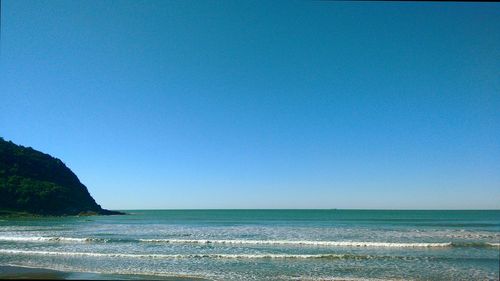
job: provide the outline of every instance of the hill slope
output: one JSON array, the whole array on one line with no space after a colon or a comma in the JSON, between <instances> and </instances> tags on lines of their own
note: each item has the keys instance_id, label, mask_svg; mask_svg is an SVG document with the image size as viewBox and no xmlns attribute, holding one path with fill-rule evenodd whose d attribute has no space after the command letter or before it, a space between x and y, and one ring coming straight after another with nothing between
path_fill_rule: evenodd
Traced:
<instances>
[{"instance_id":1,"label":"hill slope","mask_svg":"<svg viewBox=\"0 0 500 281\"><path fill-rule=\"evenodd\" d=\"M91 196L86 188L77 177L61 160L31 148L17 145L0 137L0 210L45 215L60 215L97 214L110 215L123 213L102 209Z\"/></svg>"}]
</instances>

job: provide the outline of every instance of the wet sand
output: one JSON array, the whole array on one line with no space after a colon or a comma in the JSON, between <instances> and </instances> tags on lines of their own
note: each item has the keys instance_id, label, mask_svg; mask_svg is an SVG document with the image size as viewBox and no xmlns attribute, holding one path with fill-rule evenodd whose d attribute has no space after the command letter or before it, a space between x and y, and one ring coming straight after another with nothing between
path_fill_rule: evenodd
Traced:
<instances>
[{"instance_id":1,"label":"wet sand","mask_svg":"<svg viewBox=\"0 0 500 281\"><path fill-rule=\"evenodd\" d=\"M167 276L145 275L110 274L75 272L66 272L48 269L13 266L7 265L8 266L0 265L0 279L27 279L44 280L48 279L57 280L156 280L179 281L204 281L208 279L189 277L171 277Z\"/></svg>"}]
</instances>

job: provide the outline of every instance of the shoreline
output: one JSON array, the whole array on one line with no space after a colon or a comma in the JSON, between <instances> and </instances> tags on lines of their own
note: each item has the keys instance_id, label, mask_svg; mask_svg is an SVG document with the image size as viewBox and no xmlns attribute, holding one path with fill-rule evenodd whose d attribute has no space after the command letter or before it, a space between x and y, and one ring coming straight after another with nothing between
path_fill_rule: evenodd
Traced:
<instances>
[{"instance_id":1,"label":"shoreline","mask_svg":"<svg viewBox=\"0 0 500 281\"><path fill-rule=\"evenodd\" d=\"M54 280L155 280L178 281L206 281L210 280L197 277L171 276L167 276L140 274L111 274L87 272L60 271L51 269L10 265L0 265L0 279L26 279L45 280L49 279Z\"/></svg>"}]
</instances>

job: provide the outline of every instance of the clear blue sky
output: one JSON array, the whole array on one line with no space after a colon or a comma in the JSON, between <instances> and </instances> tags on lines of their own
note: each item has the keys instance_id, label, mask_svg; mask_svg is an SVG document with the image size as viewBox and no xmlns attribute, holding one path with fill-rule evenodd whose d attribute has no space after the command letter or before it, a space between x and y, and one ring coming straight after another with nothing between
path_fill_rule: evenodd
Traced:
<instances>
[{"instance_id":1,"label":"clear blue sky","mask_svg":"<svg viewBox=\"0 0 500 281\"><path fill-rule=\"evenodd\" d=\"M8 1L2 1L1 38L0 137L46 152L63 160L78 176L101 205L113 209L161 208L500 208L500 3L432 3L281 1Z\"/></svg>"}]
</instances>

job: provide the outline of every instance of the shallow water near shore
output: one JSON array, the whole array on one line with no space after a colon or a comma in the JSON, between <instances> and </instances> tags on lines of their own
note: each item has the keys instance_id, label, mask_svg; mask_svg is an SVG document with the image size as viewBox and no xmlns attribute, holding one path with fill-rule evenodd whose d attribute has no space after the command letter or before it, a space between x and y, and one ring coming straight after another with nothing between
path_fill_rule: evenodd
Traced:
<instances>
[{"instance_id":1,"label":"shallow water near shore","mask_svg":"<svg viewBox=\"0 0 500 281\"><path fill-rule=\"evenodd\" d=\"M67 217L63 218L13 218L0 220L0 265L45 268L73 274L57 276L68 280L75 274L93 273L86 278L97 279L115 279L116 274L124 274L132 279L142 279L146 276L161 278L200 278L216 280L385 280L499 280L500 211L412 211L326 210L131 210L126 216Z\"/></svg>"},{"instance_id":2,"label":"shallow water near shore","mask_svg":"<svg viewBox=\"0 0 500 281\"><path fill-rule=\"evenodd\" d=\"M85 272L65 272L48 269L16 266L0 266L0 279L14 279L57 280L153 280L176 281L204 281L204 279L196 278L168 277L168 276L140 275L109 274Z\"/></svg>"}]
</instances>

